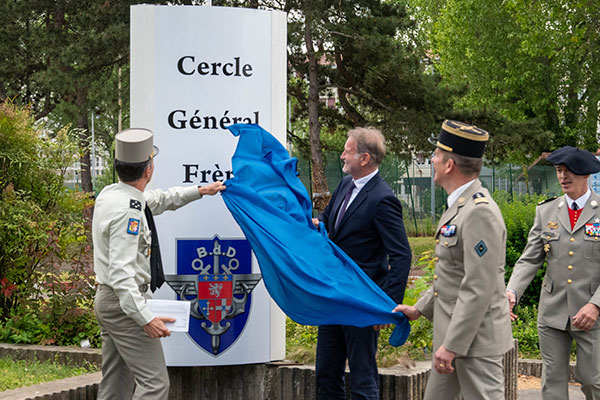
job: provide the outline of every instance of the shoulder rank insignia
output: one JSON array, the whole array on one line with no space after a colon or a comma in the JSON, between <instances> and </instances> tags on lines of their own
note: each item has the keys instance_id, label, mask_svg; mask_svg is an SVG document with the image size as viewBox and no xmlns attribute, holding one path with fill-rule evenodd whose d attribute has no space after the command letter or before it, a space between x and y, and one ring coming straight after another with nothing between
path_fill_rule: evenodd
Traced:
<instances>
[{"instance_id":1,"label":"shoulder rank insignia","mask_svg":"<svg viewBox=\"0 0 600 400\"><path fill-rule=\"evenodd\" d=\"M538 203L538 205L541 205L554 200L558 197L555 196L553 197L551 197L547 199L543 200Z\"/></svg>"},{"instance_id":2,"label":"shoulder rank insignia","mask_svg":"<svg viewBox=\"0 0 600 400\"><path fill-rule=\"evenodd\" d=\"M129 220L127 228L127 232L128 234L137 235L139 232L139 228L140 220L132 218L129 218Z\"/></svg>"},{"instance_id":3,"label":"shoulder rank insignia","mask_svg":"<svg viewBox=\"0 0 600 400\"><path fill-rule=\"evenodd\" d=\"M596 238L600 237L600 223L586 223L585 226L585 233L587 236L596 237Z\"/></svg>"},{"instance_id":4,"label":"shoulder rank insignia","mask_svg":"<svg viewBox=\"0 0 600 400\"><path fill-rule=\"evenodd\" d=\"M130 208L136 209L141 211L141 202L137 200L133 199L130 199Z\"/></svg>"},{"instance_id":5,"label":"shoulder rank insignia","mask_svg":"<svg viewBox=\"0 0 600 400\"><path fill-rule=\"evenodd\" d=\"M487 251L487 247L482 239L475 245L475 250L480 257L482 257Z\"/></svg>"},{"instance_id":6,"label":"shoulder rank insignia","mask_svg":"<svg viewBox=\"0 0 600 400\"><path fill-rule=\"evenodd\" d=\"M474 194L473 195L473 199L476 205L477 204L483 203L488 204L489 202L488 200L483 193L479 192L478 192Z\"/></svg>"},{"instance_id":7,"label":"shoulder rank insignia","mask_svg":"<svg viewBox=\"0 0 600 400\"><path fill-rule=\"evenodd\" d=\"M456 232L456 225L443 225L440 230L440 233L445 237L449 237L453 236Z\"/></svg>"}]
</instances>

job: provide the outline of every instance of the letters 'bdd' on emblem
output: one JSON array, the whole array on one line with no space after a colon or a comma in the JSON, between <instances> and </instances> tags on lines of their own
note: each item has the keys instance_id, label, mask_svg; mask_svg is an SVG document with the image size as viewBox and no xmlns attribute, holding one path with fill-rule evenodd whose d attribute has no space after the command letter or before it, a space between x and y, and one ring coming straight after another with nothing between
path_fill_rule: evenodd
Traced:
<instances>
[{"instance_id":1,"label":"letters 'bdd' on emblem","mask_svg":"<svg viewBox=\"0 0 600 400\"><path fill-rule=\"evenodd\" d=\"M176 244L177 268L177 275L166 275L166 282L177 294L177 299L191 301L190 324L188 334L197 345L208 353L216 357L231 346L241 334L248 319L252 296L251 292L261 279L261 274L252 273L252 260L250 243L245 239L221 239L216 235L213 239L178 239Z\"/></svg>"}]
</instances>

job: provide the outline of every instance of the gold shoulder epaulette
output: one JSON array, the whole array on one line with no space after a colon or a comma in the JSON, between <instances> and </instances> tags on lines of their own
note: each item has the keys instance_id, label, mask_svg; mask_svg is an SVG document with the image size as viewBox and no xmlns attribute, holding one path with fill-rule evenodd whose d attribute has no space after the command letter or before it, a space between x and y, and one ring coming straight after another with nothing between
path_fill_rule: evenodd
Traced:
<instances>
[{"instance_id":1,"label":"gold shoulder epaulette","mask_svg":"<svg viewBox=\"0 0 600 400\"><path fill-rule=\"evenodd\" d=\"M479 204L483 203L488 204L489 202L488 200L483 193L479 192L473 194L473 199L475 203L475 204Z\"/></svg>"},{"instance_id":2,"label":"gold shoulder epaulette","mask_svg":"<svg viewBox=\"0 0 600 400\"><path fill-rule=\"evenodd\" d=\"M538 203L538 205L541 205L548 202L555 200L558 197L556 196L543 200Z\"/></svg>"}]
</instances>

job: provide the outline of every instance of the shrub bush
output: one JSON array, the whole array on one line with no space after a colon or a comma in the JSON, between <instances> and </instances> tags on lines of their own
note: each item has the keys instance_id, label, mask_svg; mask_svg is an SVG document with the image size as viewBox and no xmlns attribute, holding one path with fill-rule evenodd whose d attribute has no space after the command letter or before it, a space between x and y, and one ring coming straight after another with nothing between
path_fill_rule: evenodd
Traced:
<instances>
[{"instance_id":1,"label":"shrub bush","mask_svg":"<svg viewBox=\"0 0 600 400\"><path fill-rule=\"evenodd\" d=\"M531 306L519 306L515 311L515 313L518 317L512 324L513 337L518 340L519 346L519 352L522 358L539 358L540 355L537 325L537 308L536 304Z\"/></svg>"},{"instance_id":2,"label":"shrub bush","mask_svg":"<svg viewBox=\"0 0 600 400\"><path fill-rule=\"evenodd\" d=\"M411 332L407 340L407 345L410 357L414 359L422 359L431 355L433 330L432 322L422 316L415 321L411 321ZM433 249L422 253L416 264L419 267L424 271L424 275L411 281L406 289L403 304L408 305L414 305L428 288L433 280L433 274L435 266Z\"/></svg>"},{"instance_id":3,"label":"shrub bush","mask_svg":"<svg viewBox=\"0 0 600 400\"><path fill-rule=\"evenodd\" d=\"M497 203L503 216L507 231L506 256L506 271L505 278L507 283L512 273L513 269L516 262L524 250L527 243L527 238L534 221L536 205L546 197L539 195L532 196L528 195L516 197L511 201L508 193L504 192L495 192L493 196ZM545 263L538 271L536 275L519 301L519 306L529 306L538 304L542 281L546 270Z\"/></svg>"},{"instance_id":4,"label":"shrub bush","mask_svg":"<svg viewBox=\"0 0 600 400\"><path fill-rule=\"evenodd\" d=\"M66 168L78 160L79 151L73 132L67 128L51 134L36 126L28 111L6 102L0 105L0 338L5 341L20 343L78 344L83 336L96 342L97 330L91 306L95 290L90 258L89 228L83 212L92 205L85 194L67 190L63 184Z\"/></svg>"}]
</instances>

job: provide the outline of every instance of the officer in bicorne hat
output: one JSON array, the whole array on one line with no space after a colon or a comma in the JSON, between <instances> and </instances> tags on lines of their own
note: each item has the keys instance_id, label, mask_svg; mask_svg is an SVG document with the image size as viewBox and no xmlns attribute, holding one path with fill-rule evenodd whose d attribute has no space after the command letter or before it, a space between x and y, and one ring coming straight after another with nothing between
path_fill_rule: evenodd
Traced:
<instances>
[{"instance_id":1,"label":"officer in bicorne hat","mask_svg":"<svg viewBox=\"0 0 600 400\"><path fill-rule=\"evenodd\" d=\"M432 286L414 306L399 305L395 310L403 312L411 321L423 315L433 321L433 362L424 397L425 400L454 399L461 395L466 399L504 400L503 354L513 347L511 327L508 305L505 296L504 273L505 262L506 230L499 208L478 179L480 173L485 145L489 137L488 132L475 126L456 121L447 120L443 123L440 135L433 143L437 147L432 158L434 169L434 181L448 192L448 207L441 216L435 236L435 268Z\"/></svg>"},{"instance_id":2,"label":"officer in bicorne hat","mask_svg":"<svg viewBox=\"0 0 600 400\"><path fill-rule=\"evenodd\" d=\"M539 202L533 226L529 233L527 246L515 266L506 290L511 310L545 261L548 267L543 281L538 312L538 335L543 364L542 395L544 400L563 400L568 398L569 361L573 339L577 345L576 380L581 383L581 389L588 400L600 398L600 331L598 321L600 302L600 197L591 191L588 185L589 175L600 171L600 162L592 153L569 146L565 146L551 153L546 159L556 166L557 178L565 195Z\"/></svg>"},{"instance_id":3,"label":"officer in bicorne hat","mask_svg":"<svg viewBox=\"0 0 600 400\"><path fill-rule=\"evenodd\" d=\"M205 195L213 195L224 189L222 182L215 182L206 186L175 187L168 190L145 190L152 177L154 169L154 158L159 152L153 144L153 134L150 130L136 128L122 131L116 135L114 166L120 181L104 188L98 196L95 204L92 229L94 250L94 268L98 286L95 301L95 313L101 329L102 347L102 369L103 377L99 388L98 399L142 399L149 400L168 399L169 381L162 348L159 338L169 336L170 332L164 322L174 322L169 318L154 316L145 304L148 288L152 291L161 286L164 280L157 234L153 217L168 209L176 209Z\"/></svg>"}]
</instances>

